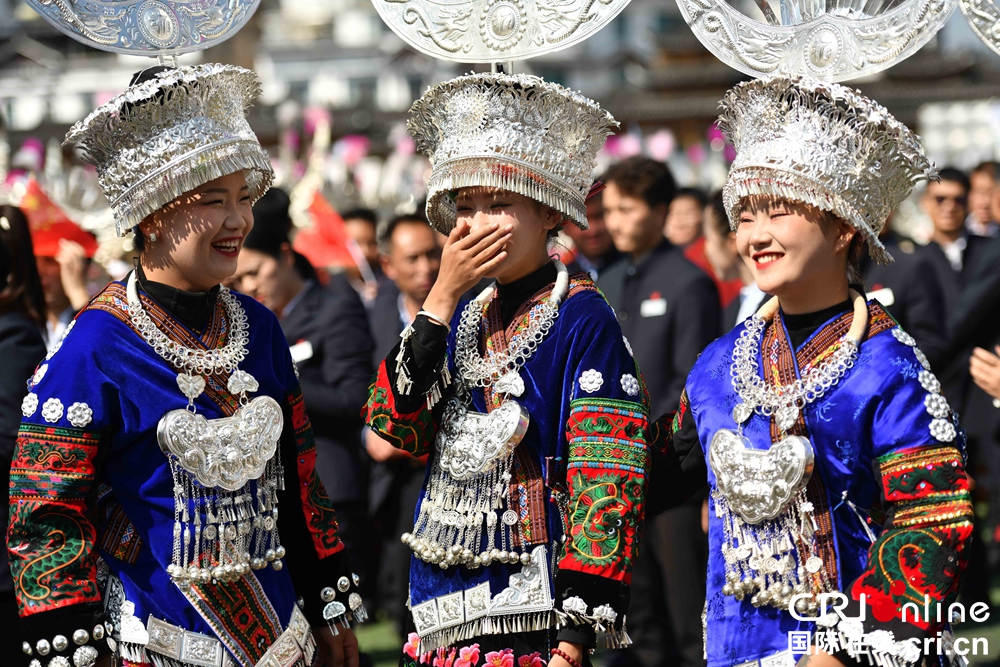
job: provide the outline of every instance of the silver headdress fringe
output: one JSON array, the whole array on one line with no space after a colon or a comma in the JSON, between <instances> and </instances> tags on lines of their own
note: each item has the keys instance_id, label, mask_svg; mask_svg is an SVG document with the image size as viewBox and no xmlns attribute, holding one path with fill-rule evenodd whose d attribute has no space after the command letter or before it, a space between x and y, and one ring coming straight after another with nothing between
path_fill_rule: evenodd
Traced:
<instances>
[{"instance_id":1,"label":"silver headdress fringe","mask_svg":"<svg viewBox=\"0 0 1000 667\"><path fill-rule=\"evenodd\" d=\"M461 187L493 187L521 194L556 210L585 230L587 226L585 199L591 185L597 152L618 123L596 103L573 91L535 76L486 73L462 76L431 88L411 106L408 129L415 139L419 150L429 156L433 169L428 186L427 217L434 227L447 235L455 224L456 212L452 194Z\"/></svg>"},{"instance_id":2,"label":"silver headdress fringe","mask_svg":"<svg viewBox=\"0 0 1000 667\"><path fill-rule=\"evenodd\" d=\"M867 241L872 258L885 265L893 260L878 237L890 213L905 199L919 181L937 178L937 170L927 158L917 136L879 104L844 86L800 77L778 77L741 83L727 92L722 102L719 124L737 151L722 194L733 230L738 226L741 199L753 195L774 196L805 203L830 212L852 225Z\"/></svg>"},{"instance_id":3,"label":"silver headdress fringe","mask_svg":"<svg viewBox=\"0 0 1000 667\"><path fill-rule=\"evenodd\" d=\"M273 174L269 159L247 121L246 110L260 93L260 80L253 71L229 65L203 64L164 71L151 80L133 86L97 109L70 129L65 141L80 147L86 160L96 166L101 187L113 210L118 235L123 236L150 214L183 194L217 178L240 171L245 172L252 202L256 202L272 184Z\"/></svg>"}]
</instances>

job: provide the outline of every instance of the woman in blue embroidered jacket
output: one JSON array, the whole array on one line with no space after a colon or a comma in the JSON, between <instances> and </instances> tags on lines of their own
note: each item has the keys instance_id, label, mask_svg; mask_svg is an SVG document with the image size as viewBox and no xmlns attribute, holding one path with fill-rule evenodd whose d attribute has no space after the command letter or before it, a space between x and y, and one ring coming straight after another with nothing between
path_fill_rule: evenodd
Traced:
<instances>
[{"instance_id":1,"label":"woman in blue embroidered jacket","mask_svg":"<svg viewBox=\"0 0 1000 667\"><path fill-rule=\"evenodd\" d=\"M234 271L241 243L253 224L251 205L272 183L271 164L246 121L246 109L260 91L256 74L235 66L211 65L145 70L126 91L73 128L68 136L96 166L120 234L134 231L140 262L125 281L110 283L78 316L36 371L22 405L23 419L11 473L9 552L22 620L25 661L36 667L93 667L101 653L115 653L128 663L162 667L283 666L318 664L357 664L356 644L345 626L349 609L363 618L355 580L339 570L343 548L326 495L314 472L314 440L288 350L276 318L254 301L219 286Z\"/></svg>"},{"instance_id":2,"label":"woman in blue embroidered jacket","mask_svg":"<svg viewBox=\"0 0 1000 667\"><path fill-rule=\"evenodd\" d=\"M928 651L936 662L943 630L934 607L954 601L972 529L962 434L924 355L875 300L866 303L859 286L849 284L849 263L855 263L865 243L875 261L891 261L877 237L888 216L919 179L935 175L915 136L878 105L843 86L777 77L736 86L724 98L721 123L738 152L723 193L740 252L763 291L776 296L753 317L707 348L690 374L680 408L657 442L656 505L670 504L708 479L710 560L707 582L706 647L709 667L808 664L812 666L851 664L869 652L879 665L914 665ZM842 617L834 610L837 591L849 600ZM924 617L925 596L932 611Z\"/></svg>"},{"instance_id":3,"label":"woman in blue embroidered jacket","mask_svg":"<svg viewBox=\"0 0 1000 667\"><path fill-rule=\"evenodd\" d=\"M440 275L420 314L378 370L367 408L368 425L395 445L416 455L430 454L429 471L413 528L402 540L413 549L409 603L416 629L404 650L407 665L436 653L444 664L533 667L582 663L597 631L606 631L612 644L623 643L629 579L642 519L646 460L647 401L638 371L609 306L585 274L570 275L546 254L547 241L565 219L584 227L594 156L615 122L593 102L538 77L485 74L461 77L431 89L411 110L410 130L433 163L427 209L429 221L449 237L444 249ZM459 296L487 275L498 280L461 309Z\"/></svg>"}]
</instances>

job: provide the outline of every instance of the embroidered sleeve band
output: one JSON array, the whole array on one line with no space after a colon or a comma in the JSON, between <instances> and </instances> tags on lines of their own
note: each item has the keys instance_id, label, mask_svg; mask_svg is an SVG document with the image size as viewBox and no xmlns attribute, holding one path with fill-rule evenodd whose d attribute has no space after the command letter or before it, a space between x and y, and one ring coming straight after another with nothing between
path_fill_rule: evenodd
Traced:
<instances>
[{"instance_id":1,"label":"embroidered sleeve band","mask_svg":"<svg viewBox=\"0 0 1000 667\"><path fill-rule=\"evenodd\" d=\"M368 401L365 410L365 420L371 429L398 448L416 456L421 456L429 452L436 430L431 410L427 408L425 403L416 411L405 413L399 412L396 400L387 369L387 364L392 362L384 360L380 365L374 381L370 387Z\"/></svg>"}]
</instances>

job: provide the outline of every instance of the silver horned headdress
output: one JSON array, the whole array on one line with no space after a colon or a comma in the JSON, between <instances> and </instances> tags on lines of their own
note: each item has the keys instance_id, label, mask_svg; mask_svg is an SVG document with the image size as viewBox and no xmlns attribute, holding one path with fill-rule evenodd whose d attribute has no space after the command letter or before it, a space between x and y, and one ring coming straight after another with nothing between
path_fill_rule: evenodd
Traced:
<instances>
[{"instance_id":1,"label":"silver horned headdress","mask_svg":"<svg viewBox=\"0 0 1000 667\"><path fill-rule=\"evenodd\" d=\"M597 151L618 124L608 112L584 96L535 76L488 73L462 76L431 88L411 107L408 127L420 150L429 156L433 168L428 187L427 218L436 229L448 234L456 222L456 209L451 195L459 188L477 186L493 187L521 194L557 210L580 227L587 229L585 198L591 185Z\"/></svg>"},{"instance_id":2,"label":"silver horned headdress","mask_svg":"<svg viewBox=\"0 0 1000 667\"><path fill-rule=\"evenodd\" d=\"M841 85L802 78L777 77L743 83L729 90L721 103L720 127L734 145L737 153L722 192L733 230L738 226L741 198L755 195L774 196L809 204L843 219L859 231L867 241L872 258L883 264L893 261L878 237L890 213L909 195L917 181L936 178L937 171L926 156L917 136L889 114L885 108L860 94Z\"/></svg>"},{"instance_id":3,"label":"silver horned headdress","mask_svg":"<svg viewBox=\"0 0 1000 667\"><path fill-rule=\"evenodd\" d=\"M269 159L247 121L246 110L260 93L260 81L255 72L231 65L205 64L166 70L145 82L134 85L93 112L69 131L65 141L81 147L85 159L96 166L101 187L113 210L117 233L122 236L153 212L185 193L221 176L244 170L253 203L265 193L274 179Z\"/></svg>"}]
</instances>

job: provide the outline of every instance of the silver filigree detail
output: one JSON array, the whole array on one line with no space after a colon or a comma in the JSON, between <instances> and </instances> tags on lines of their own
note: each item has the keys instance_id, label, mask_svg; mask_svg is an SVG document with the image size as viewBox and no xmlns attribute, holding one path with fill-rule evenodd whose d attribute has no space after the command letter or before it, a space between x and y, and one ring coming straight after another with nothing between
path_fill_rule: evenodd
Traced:
<instances>
[{"instance_id":1,"label":"silver filigree detail","mask_svg":"<svg viewBox=\"0 0 1000 667\"><path fill-rule=\"evenodd\" d=\"M928 159L917 136L879 104L844 86L802 78L777 77L740 84L729 90L721 103L722 110L719 125L737 150L722 193L733 230L739 222L739 205L748 196L775 196L816 206L848 222L864 236L874 260L884 264L892 261L878 237L890 213L906 198L918 181L936 176L936 171Z\"/></svg>"},{"instance_id":2,"label":"silver filigree detail","mask_svg":"<svg viewBox=\"0 0 1000 667\"><path fill-rule=\"evenodd\" d=\"M925 370L929 371L931 370L931 366L929 361L923 352L918 348L913 348L913 351L917 360Z\"/></svg>"},{"instance_id":3,"label":"silver filigree detail","mask_svg":"<svg viewBox=\"0 0 1000 667\"><path fill-rule=\"evenodd\" d=\"M593 393L599 390L603 384L603 375L595 369L590 369L581 373L578 382L581 390L587 393Z\"/></svg>"},{"instance_id":4,"label":"silver filigree detail","mask_svg":"<svg viewBox=\"0 0 1000 667\"><path fill-rule=\"evenodd\" d=\"M35 386L39 384L46 374L48 368L48 364L43 364L38 367L32 378L32 385Z\"/></svg>"},{"instance_id":5,"label":"silver filigree detail","mask_svg":"<svg viewBox=\"0 0 1000 667\"><path fill-rule=\"evenodd\" d=\"M227 39L237 32L253 15L261 0L118 0L114 2L84 3L67 0L27 0L29 5L60 31L80 42L97 49L131 55L155 56L168 54L175 55L202 50Z\"/></svg>"},{"instance_id":6,"label":"silver filigree detail","mask_svg":"<svg viewBox=\"0 0 1000 667\"><path fill-rule=\"evenodd\" d=\"M75 427L82 428L91 423L93 416L93 411L85 402L76 402L71 405L67 411L67 420Z\"/></svg>"},{"instance_id":7,"label":"silver filigree detail","mask_svg":"<svg viewBox=\"0 0 1000 667\"><path fill-rule=\"evenodd\" d=\"M418 51L436 58L464 63L488 63L513 60L523 60L561 50L585 40L607 25L628 4L628 0L576 0L568 2L533 3L522 0L475 0L458 4L445 4L421 0L375 0L374 5L380 16L396 34Z\"/></svg>"},{"instance_id":8,"label":"silver filigree detail","mask_svg":"<svg viewBox=\"0 0 1000 667\"><path fill-rule=\"evenodd\" d=\"M206 386L206 381L201 375L197 375L186 373L177 374L176 381L179 389L183 395L191 401L193 401L203 393Z\"/></svg>"},{"instance_id":9,"label":"silver filigree detail","mask_svg":"<svg viewBox=\"0 0 1000 667\"><path fill-rule=\"evenodd\" d=\"M185 409L172 410L163 416L158 425L157 436L160 447L166 454L174 456L180 466L194 477L203 487L220 487L229 491L236 491L250 480L259 478L264 472L265 465L274 455L283 425L283 415L277 402L269 396L258 396L230 417L209 420Z\"/></svg>"},{"instance_id":10,"label":"silver filigree detail","mask_svg":"<svg viewBox=\"0 0 1000 667\"><path fill-rule=\"evenodd\" d=\"M788 505L799 490L805 487L812 473L814 461L813 449L808 439L798 436L787 436L767 449L754 449L747 438L727 429L720 429L712 438L709 453L709 463L716 478L716 485L733 510L747 523L754 524L776 518Z\"/></svg>"},{"instance_id":11,"label":"silver filigree detail","mask_svg":"<svg viewBox=\"0 0 1000 667\"><path fill-rule=\"evenodd\" d=\"M34 393L28 393L22 400L21 409L23 417L31 417L37 409L39 401L38 396Z\"/></svg>"},{"instance_id":12,"label":"silver filigree detail","mask_svg":"<svg viewBox=\"0 0 1000 667\"><path fill-rule=\"evenodd\" d=\"M557 210L580 227L587 229L585 198L590 189L597 151L603 146L606 138L618 125L607 111L578 93L535 76L482 73L458 77L429 89L411 108L408 129L417 141L418 149L429 157L433 167L427 188L427 218L434 227L446 234L453 228L457 213L451 192L463 187L493 187L517 193Z\"/></svg>"},{"instance_id":13,"label":"silver filigree detail","mask_svg":"<svg viewBox=\"0 0 1000 667\"><path fill-rule=\"evenodd\" d=\"M577 596L573 596L563 600L562 607L563 611L569 614L584 616L588 611L588 607L585 601L581 598Z\"/></svg>"},{"instance_id":14,"label":"silver filigree detail","mask_svg":"<svg viewBox=\"0 0 1000 667\"><path fill-rule=\"evenodd\" d=\"M636 396L639 392L639 383L633 374L623 374L620 379L620 383L623 390L628 396Z\"/></svg>"},{"instance_id":15,"label":"silver filigree detail","mask_svg":"<svg viewBox=\"0 0 1000 667\"><path fill-rule=\"evenodd\" d=\"M748 17L724 0L677 0L681 13L700 41L718 58L733 68L756 77L798 74L811 76L828 81L842 81L881 71L913 54L937 33L954 10L957 0L905 0L885 13L870 15L845 3L789 3L790 10L796 17L790 26L784 18L786 5L782 4L783 24L779 25L772 12L768 24ZM831 7L830 14L822 9L816 11L812 7Z\"/></svg>"},{"instance_id":16,"label":"silver filigree detail","mask_svg":"<svg viewBox=\"0 0 1000 667\"><path fill-rule=\"evenodd\" d=\"M72 658L74 667L93 667L98 657L98 650L92 646L79 646L74 652Z\"/></svg>"},{"instance_id":17,"label":"silver filigree detail","mask_svg":"<svg viewBox=\"0 0 1000 667\"><path fill-rule=\"evenodd\" d=\"M42 416L44 420L50 423L56 423L63 417L64 407L62 403L59 399L53 397L46 400L42 407Z\"/></svg>"},{"instance_id":18,"label":"silver filigree detail","mask_svg":"<svg viewBox=\"0 0 1000 667\"><path fill-rule=\"evenodd\" d=\"M259 382L249 373L242 370L237 370L231 375L227 384L227 388L232 394L237 395L255 392L259 389Z\"/></svg>"},{"instance_id":19,"label":"silver filigree detail","mask_svg":"<svg viewBox=\"0 0 1000 667\"><path fill-rule=\"evenodd\" d=\"M622 338L624 344L630 356L634 357L634 354L631 346L627 338L623 335Z\"/></svg>"},{"instance_id":20,"label":"silver filigree detail","mask_svg":"<svg viewBox=\"0 0 1000 667\"><path fill-rule=\"evenodd\" d=\"M1000 55L1000 8L991 0L960 0L960 7L970 26L977 36L991 49Z\"/></svg>"},{"instance_id":21,"label":"silver filigree detail","mask_svg":"<svg viewBox=\"0 0 1000 667\"><path fill-rule=\"evenodd\" d=\"M273 174L269 159L247 121L246 110L260 93L260 80L254 72L230 65L204 64L165 70L144 83L133 85L73 126L66 137L66 142L78 145L86 161L96 166L101 188L112 209L118 236L124 236L150 214L183 194L219 177L239 171L245 172L251 201L255 202L271 185ZM111 3L100 3L99 7L135 7L133 0ZM55 0L50 6L40 0L34 4L53 8L66 0ZM224 0L235 7L242 0ZM206 4L214 4L223 0L206 0ZM142 103L157 97L158 103ZM127 114L121 112L124 106L130 109Z\"/></svg>"}]
</instances>

